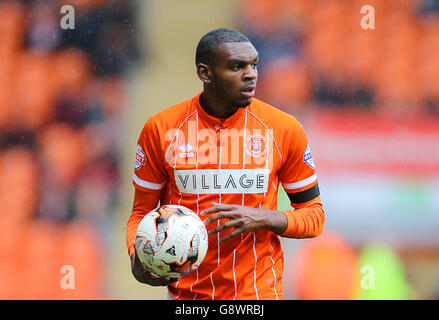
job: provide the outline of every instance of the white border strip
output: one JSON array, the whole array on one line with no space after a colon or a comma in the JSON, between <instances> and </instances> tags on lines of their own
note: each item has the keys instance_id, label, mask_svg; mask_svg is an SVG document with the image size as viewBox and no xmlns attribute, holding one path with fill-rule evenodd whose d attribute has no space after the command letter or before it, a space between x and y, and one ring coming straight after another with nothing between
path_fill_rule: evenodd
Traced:
<instances>
[{"instance_id":1,"label":"white border strip","mask_svg":"<svg viewBox=\"0 0 439 320\"><path fill-rule=\"evenodd\" d=\"M155 190L161 190L163 187L165 183L163 183L159 184L146 181L141 179L135 174L134 173L133 181L138 185L145 188Z\"/></svg>"},{"instance_id":2,"label":"white border strip","mask_svg":"<svg viewBox=\"0 0 439 320\"><path fill-rule=\"evenodd\" d=\"M291 183L282 183L284 189L290 189L288 190L294 189L298 189L306 186L316 181L317 179L317 175L315 174L311 176L310 177L300 181Z\"/></svg>"}]
</instances>

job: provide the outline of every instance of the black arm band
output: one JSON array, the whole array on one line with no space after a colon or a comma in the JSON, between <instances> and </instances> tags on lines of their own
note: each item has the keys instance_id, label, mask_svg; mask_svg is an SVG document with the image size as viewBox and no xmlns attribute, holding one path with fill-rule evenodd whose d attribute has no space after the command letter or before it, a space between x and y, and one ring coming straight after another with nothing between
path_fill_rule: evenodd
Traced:
<instances>
[{"instance_id":1,"label":"black arm band","mask_svg":"<svg viewBox=\"0 0 439 320\"><path fill-rule=\"evenodd\" d=\"M311 200L320 195L318 184L317 184L311 188L304 191L299 192L295 193L287 193L289 198L292 203L298 204L306 202Z\"/></svg>"}]
</instances>

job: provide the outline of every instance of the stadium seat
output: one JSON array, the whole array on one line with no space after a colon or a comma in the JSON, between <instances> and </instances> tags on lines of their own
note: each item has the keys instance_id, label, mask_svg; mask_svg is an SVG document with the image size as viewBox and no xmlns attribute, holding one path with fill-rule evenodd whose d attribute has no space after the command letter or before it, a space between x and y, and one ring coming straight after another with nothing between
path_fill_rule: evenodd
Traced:
<instances>
[{"instance_id":1,"label":"stadium seat","mask_svg":"<svg viewBox=\"0 0 439 320\"><path fill-rule=\"evenodd\" d=\"M10 98L10 93L13 92L12 87L11 85L2 85L0 81L0 88L1 86L0 93L0 131L1 129L5 130L9 127L11 127L11 125L13 117L13 106L12 102Z\"/></svg>"},{"instance_id":2,"label":"stadium seat","mask_svg":"<svg viewBox=\"0 0 439 320\"><path fill-rule=\"evenodd\" d=\"M424 62L418 64L420 76L419 82L423 95L428 99L439 100L439 24L439 19L436 21L431 21L423 28L423 35L419 47L419 61Z\"/></svg>"},{"instance_id":3,"label":"stadium seat","mask_svg":"<svg viewBox=\"0 0 439 320\"><path fill-rule=\"evenodd\" d=\"M18 221L30 220L37 209L38 197L38 170L33 152L28 149L20 147L8 149L0 153L0 205L1 211L0 215L6 215L11 219Z\"/></svg>"},{"instance_id":4,"label":"stadium seat","mask_svg":"<svg viewBox=\"0 0 439 320\"><path fill-rule=\"evenodd\" d=\"M99 168L99 166L89 167L86 175L82 176L77 185L76 196L75 200L77 213L78 218L89 222L98 221L104 219L108 211L108 202L110 201L112 194L111 190L112 186L108 178L108 174L104 168Z\"/></svg>"},{"instance_id":5,"label":"stadium seat","mask_svg":"<svg viewBox=\"0 0 439 320\"><path fill-rule=\"evenodd\" d=\"M60 244L63 249L58 251L58 258L59 264L73 267L74 273L74 280L75 290L62 290L58 293L61 299L88 299L97 295L101 284L101 280L104 275L100 263L103 248L99 246L98 235L95 229L83 222L71 222L61 230Z\"/></svg>"},{"instance_id":6,"label":"stadium seat","mask_svg":"<svg viewBox=\"0 0 439 320\"><path fill-rule=\"evenodd\" d=\"M15 90L16 60L16 53L6 50L2 50L0 49L0 129L2 128L6 129L11 127L14 113Z\"/></svg>"},{"instance_id":7,"label":"stadium seat","mask_svg":"<svg viewBox=\"0 0 439 320\"><path fill-rule=\"evenodd\" d=\"M0 217L0 265L4 265L11 261L15 260L20 251L19 249L21 240L24 236L23 232L20 232L20 228L26 228L26 223L17 222L13 219L9 219L8 215L2 211L2 215Z\"/></svg>"},{"instance_id":8,"label":"stadium seat","mask_svg":"<svg viewBox=\"0 0 439 320\"><path fill-rule=\"evenodd\" d=\"M121 78L116 76L112 77L108 77L97 79L93 82L95 93L99 101L102 105L106 115L110 117L115 116L119 113L124 106L124 102L125 98L124 95L125 91L124 82Z\"/></svg>"},{"instance_id":9,"label":"stadium seat","mask_svg":"<svg viewBox=\"0 0 439 320\"><path fill-rule=\"evenodd\" d=\"M58 227L49 221L38 220L31 223L27 229L27 233L23 239L25 246L25 250L21 250L22 258L22 262L23 276L27 284L23 293L26 299L51 299L59 286L59 281L60 277L59 268L57 264L56 255L58 249Z\"/></svg>"},{"instance_id":10,"label":"stadium seat","mask_svg":"<svg viewBox=\"0 0 439 320\"><path fill-rule=\"evenodd\" d=\"M279 7L275 1L265 0L242 0L240 4L243 12L245 12L246 24L248 25L261 36L265 36L271 34L274 30L276 26L276 19Z\"/></svg>"},{"instance_id":11,"label":"stadium seat","mask_svg":"<svg viewBox=\"0 0 439 320\"><path fill-rule=\"evenodd\" d=\"M49 71L50 59L49 55L40 52L26 51L21 55L18 63L17 78L17 98L15 112L16 121L25 127L32 131L36 130L50 119L53 113L53 93L51 89L49 78Z\"/></svg>"},{"instance_id":12,"label":"stadium seat","mask_svg":"<svg viewBox=\"0 0 439 320\"><path fill-rule=\"evenodd\" d=\"M327 26L328 33L317 33L312 35L306 40L305 49L313 67L313 68L317 73L330 75L334 72L337 73L341 70L338 67L342 58L341 52L339 48L340 31L337 26ZM325 55L321 53L325 51Z\"/></svg>"},{"instance_id":13,"label":"stadium seat","mask_svg":"<svg viewBox=\"0 0 439 320\"><path fill-rule=\"evenodd\" d=\"M261 96L275 105L283 106L291 109L299 108L303 105L310 102L312 94L312 85L305 61L298 61L293 58L286 57L286 58L275 60L268 63L264 69L263 74L259 88Z\"/></svg>"},{"instance_id":14,"label":"stadium seat","mask_svg":"<svg viewBox=\"0 0 439 320\"><path fill-rule=\"evenodd\" d=\"M11 257L1 257L0 268L0 299L3 300L21 299L20 290L21 283L20 278L21 271L20 267L16 261L12 260L11 261Z\"/></svg>"},{"instance_id":15,"label":"stadium seat","mask_svg":"<svg viewBox=\"0 0 439 320\"><path fill-rule=\"evenodd\" d=\"M308 19L313 13L318 5L319 4L315 1L300 0L294 1L284 0L282 10L285 14L289 16L299 20L305 23L309 20Z\"/></svg>"},{"instance_id":16,"label":"stadium seat","mask_svg":"<svg viewBox=\"0 0 439 320\"><path fill-rule=\"evenodd\" d=\"M39 142L41 146L41 157L44 162L52 171L53 175L59 183L62 183L68 185L75 180L83 164L83 155L85 146L78 131L67 125L53 125L44 130L39 137Z\"/></svg>"},{"instance_id":17,"label":"stadium seat","mask_svg":"<svg viewBox=\"0 0 439 320\"><path fill-rule=\"evenodd\" d=\"M374 79L380 52L377 52L377 41L373 34L364 32L358 32L346 40L346 52L345 50L346 58L344 64L346 69L345 70L346 75L351 79L372 87L374 86Z\"/></svg>"},{"instance_id":18,"label":"stadium seat","mask_svg":"<svg viewBox=\"0 0 439 320\"><path fill-rule=\"evenodd\" d=\"M68 48L54 54L52 61L52 75L56 92L56 96L64 95L81 96L85 89L91 79L91 65L88 57L84 52L79 49L73 48Z\"/></svg>"},{"instance_id":19,"label":"stadium seat","mask_svg":"<svg viewBox=\"0 0 439 320\"><path fill-rule=\"evenodd\" d=\"M401 112L411 114L413 115L419 112L422 100L421 92L418 85L419 81L419 74L415 68L413 67L412 58L403 51L394 51L394 59L389 59L383 62L379 70L379 77L377 79L377 101L380 105L391 109L397 112Z\"/></svg>"},{"instance_id":20,"label":"stadium seat","mask_svg":"<svg viewBox=\"0 0 439 320\"><path fill-rule=\"evenodd\" d=\"M0 3L0 47L17 52L21 48L24 40L25 30L26 25L25 24L25 14L26 14L24 6L20 3L16 1L4 1Z\"/></svg>"}]
</instances>

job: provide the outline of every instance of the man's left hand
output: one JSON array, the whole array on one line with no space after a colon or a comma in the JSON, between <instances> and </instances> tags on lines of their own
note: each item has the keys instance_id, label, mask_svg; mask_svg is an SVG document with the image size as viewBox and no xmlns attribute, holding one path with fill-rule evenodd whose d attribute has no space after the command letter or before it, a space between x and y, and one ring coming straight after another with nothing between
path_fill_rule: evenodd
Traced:
<instances>
[{"instance_id":1,"label":"man's left hand","mask_svg":"<svg viewBox=\"0 0 439 320\"><path fill-rule=\"evenodd\" d=\"M204 220L204 224L207 225L212 223L220 219L228 219L228 221L222 222L219 226L214 228L209 231L209 234L215 234L219 232L230 228L234 228L234 230L224 237L219 240L226 241L242 233L251 232L263 228L270 230L277 234L283 233L287 226L287 218L283 213L278 211L260 208L255 208L244 206L229 204L220 204L212 201L213 206L201 212L201 215L206 215L213 214Z\"/></svg>"}]
</instances>

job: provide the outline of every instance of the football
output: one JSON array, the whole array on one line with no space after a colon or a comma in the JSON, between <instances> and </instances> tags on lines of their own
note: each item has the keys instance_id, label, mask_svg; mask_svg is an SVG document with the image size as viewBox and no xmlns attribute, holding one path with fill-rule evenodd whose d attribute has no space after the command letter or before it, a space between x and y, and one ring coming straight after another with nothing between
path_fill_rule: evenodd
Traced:
<instances>
[{"instance_id":1,"label":"football","mask_svg":"<svg viewBox=\"0 0 439 320\"><path fill-rule=\"evenodd\" d=\"M155 274L161 276L165 276L176 277L184 275L196 269L202 262L206 254L208 246L208 239L206 227L200 218L192 211L186 207L175 205L165 205L151 211L141 220L136 233L135 247L137 255L140 261Z\"/></svg>"}]
</instances>

